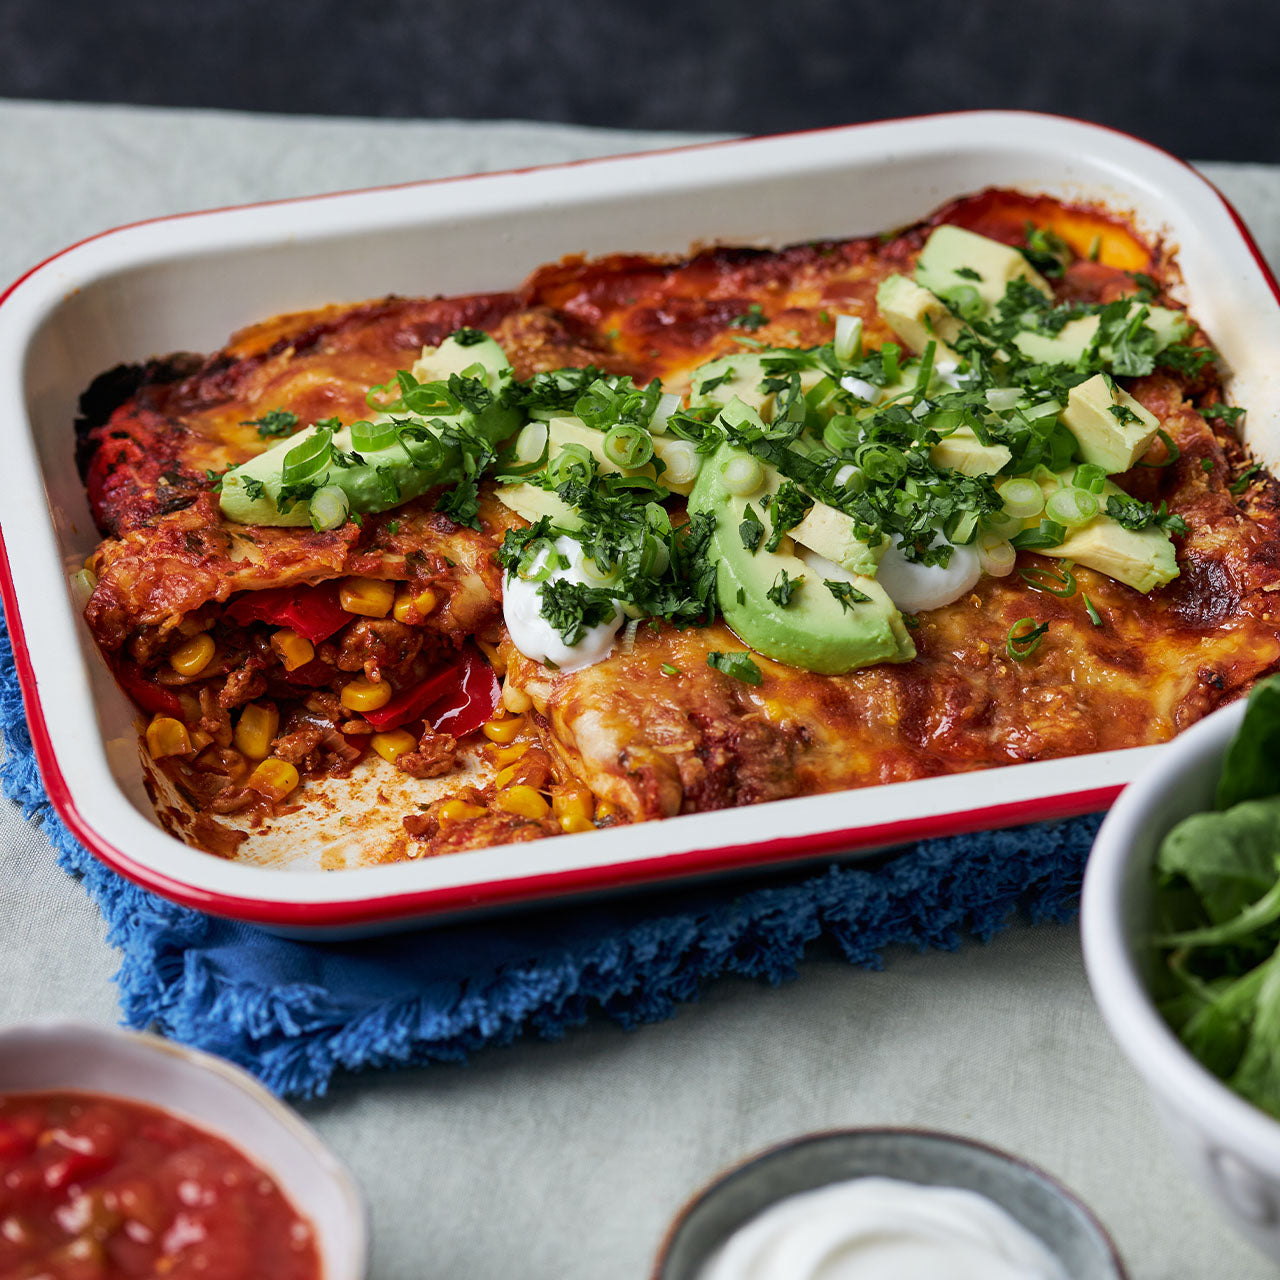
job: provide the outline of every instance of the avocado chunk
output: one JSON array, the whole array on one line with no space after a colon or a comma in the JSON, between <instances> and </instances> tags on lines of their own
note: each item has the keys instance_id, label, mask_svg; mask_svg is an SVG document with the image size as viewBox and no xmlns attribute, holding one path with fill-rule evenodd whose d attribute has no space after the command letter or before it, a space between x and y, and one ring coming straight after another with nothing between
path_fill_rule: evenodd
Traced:
<instances>
[{"instance_id":1,"label":"avocado chunk","mask_svg":"<svg viewBox=\"0 0 1280 1280\"><path fill-rule=\"evenodd\" d=\"M1025 280L1045 296L1053 296L1049 284L1018 250L1000 242L956 226L942 224L932 232L917 262L915 281L938 297L945 297L954 289L973 288L988 311L996 308L1013 279Z\"/></svg>"},{"instance_id":2,"label":"avocado chunk","mask_svg":"<svg viewBox=\"0 0 1280 1280\"><path fill-rule=\"evenodd\" d=\"M1076 365L1092 345L1100 323L1098 315L1089 315L1070 320L1054 335L1025 330L1014 336L1014 344L1025 358L1039 363ZM1144 322L1156 335L1154 350L1158 352L1186 338L1192 331L1191 323L1182 311L1152 305ZM1099 353L1104 363L1109 363L1112 357L1110 347L1104 344Z\"/></svg>"},{"instance_id":3,"label":"avocado chunk","mask_svg":"<svg viewBox=\"0 0 1280 1280\"><path fill-rule=\"evenodd\" d=\"M1161 427L1158 419L1105 375L1099 374L1070 389L1066 406L1059 415L1060 420L1076 438L1081 456L1086 462L1100 466L1109 473L1126 472L1147 450Z\"/></svg>"},{"instance_id":4,"label":"avocado chunk","mask_svg":"<svg viewBox=\"0 0 1280 1280\"><path fill-rule=\"evenodd\" d=\"M876 298L877 307L883 319L912 352L920 355L931 340L937 344L935 358L943 356L959 363L961 359L951 347L965 327L963 323L951 313L941 299L906 276L892 274L880 283Z\"/></svg>"},{"instance_id":5,"label":"avocado chunk","mask_svg":"<svg viewBox=\"0 0 1280 1280\"><path fill-rule=\"evenodd\" d=\"M308 427L225 474L219 502L224 517L237 523L296 527L311 523L307 495L322 486L339 486L346 494L352 511L363 513L387 510L442 484L455 484L464 478L462 451L456 444L438 445L438 432L429 423L437 419L495 445L520 426L520 411L508 406L503 393L511 379L511 368L501 348L488 336L463 342L451 335L437 348L425 348L411 371L419 383L447 382L452 375L467 376L466 386L478 392L471 404L423 416L408 412L394 417L437 436L437 443L394 440L378 449L354 451L350 426L332 432L332 450L348 459L346 467L333 460L307 483L307 493L279 505L285 456L326 428ZM374 422L389 422L391 415L377 414Z\"/></svg>"},{"instance_id":6,"label":"avocado chunk","mask_svg":"<svg viewBox=\"0 0 1280 1280\"><path fill-rule=\"evenodd\" d=\"M769 552L761 541L754 552L745 544L739 527L747 518L747 505L758 515L758 499L731 494L723 483L723 467L734 458L748 455L727 443L704 466L689 498L690 513L709 513L717 521L709 552L717 561L717 597L726 622L749 647L779 662L824 674L838 674L883 661L907 661L916 655L898 609L873 579L849 573L833 563L825 568L823 558L811 555L808 561L787 548L787 540L778 551ZM844 602L826 584L828 579L846 588ZM784 603L778 589L789 583L792 588Z\"/></svg>"},{"instance_id":7,"label":"avocado chunk","mask_svg":"<svg viewBox=\"0 0 1280 1280\"><path fill-rule=\"evenodd\" d=\"M961 427L930 448L930 459L936 466L949 468L967 476L993 475L999 472L1012 459L1012 452L1007 446L1000 444L983 444L969 427Z\"/></svg>"},{"instance_id":8,"label":"avocado chunk","mask_svg":"<svg viewBox=\"0 0 1280 1280\"><path fill-rule=\"evenodd\" d=\"M494 491L495 496L509 508L531 524L544 516L549 517L555 527L571 531L580 527L581 519L577 511L562 500L556 493L530 483L517 483L497 486Z\"/></svg>"},{"instance_id":9,"label":"avocado chunk","mask_svg":"<svg viewBox=\"0 0 1280 1280\"><path fill-rule=\"evenodd\" d=\"M793 357L795 352L784 350L764 350L736 353L718 358L694 370L690 377L689 407L727 406L736 398L759 414L764 421L773 421L777 393L763 389L762 384L772 376L764 367L772 356ZM800 371L800 386L807 393L827 376L823 369L807 368Z\"/></svg>"},{"instance_id":10,"label":"avocado chunk","mask_svg":"<svg viewBox=\"0 0 1280 1280\"><path fill-rule=\"evenodd\" d=\"M1087 524L1068 531L1062 543L1055 547L1037 548L1042 555L1069 560L1091 568L1144 594L1167 584L1179 575L1175 551L1169 533L1156 527L1139 530L1128 529L1105 513L1106 500L1112 496L1127 496L1119 486L1107 480L1098 497L1101 509ZM1040 484L1047 497L1057 489L1072 485L1072 470L1042 474Z\"/></svg>"}]
</instances>

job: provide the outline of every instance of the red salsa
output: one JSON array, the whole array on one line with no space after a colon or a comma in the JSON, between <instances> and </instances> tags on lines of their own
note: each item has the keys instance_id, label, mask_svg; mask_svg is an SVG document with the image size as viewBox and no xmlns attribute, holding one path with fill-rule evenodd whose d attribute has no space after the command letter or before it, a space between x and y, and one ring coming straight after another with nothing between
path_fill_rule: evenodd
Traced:
<instances>
[{"instance_id":1,"label":"red salsa","mask_svg":"<svg viewBox=\"0 0 1280 1280\"><path fill-rule=\"evenodd\" d=\"M0 1277L7 1280L133 1280L144 1277L185 1280L319 1280L321 1273L313 1229L295 1210L269 1176L228 1143L155 1108L122 1099L82 1093L0 1095Z\"/></svg>"}]
</instances>

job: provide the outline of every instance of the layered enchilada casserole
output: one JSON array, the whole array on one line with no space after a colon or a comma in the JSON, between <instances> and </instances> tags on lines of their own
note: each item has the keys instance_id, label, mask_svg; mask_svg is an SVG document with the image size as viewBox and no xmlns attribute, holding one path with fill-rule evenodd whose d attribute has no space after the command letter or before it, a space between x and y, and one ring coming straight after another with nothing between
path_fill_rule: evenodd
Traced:
<instances>
[{"instance_id":1,"label":"layered enchilada casserole","mask_svg":"<svg viewBox=\"0 0 1280 1280\"><path fill-rule=\"evenodd\" d=\"M396 823L369 858L412 858L797 796L1164 741L1280 664L1280 559L1274 482L1246 456L1212 342L1184 303L1173 256L1108 211L994 189L959 200L905 231L777 248L710 247L673 259L622 255L544 265L514 292L431 299L392 297L277 317L239 332L215 355L176 354L104 373L82 397L78 458L102 541L75 581L101 654L139 711L140 743L161 821L188 842L229 858L262 830L282 830L320 794L339 823L343 780L373 777Z\"/></svg>"}]
</instances>

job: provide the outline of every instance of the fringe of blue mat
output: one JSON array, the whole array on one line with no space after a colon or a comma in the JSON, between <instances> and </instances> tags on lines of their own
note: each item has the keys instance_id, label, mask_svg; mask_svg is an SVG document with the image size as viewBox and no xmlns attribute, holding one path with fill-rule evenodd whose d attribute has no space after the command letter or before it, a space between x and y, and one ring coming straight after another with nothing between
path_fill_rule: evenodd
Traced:
<instances>
[{"instance_id":1,"label":"fringe of blue mat","mask_svg":"<svg viewBox=\"0 0 1280 1280\"><path fill-rule=\"evenodd\" d=\"M148 1028L236 1061L282 1096L322 1095L337 1074L461 1060L485 1047L507 1044L525 1034L554 1038L600 1014L628 1028L669 1017L713 978L730 974L777 983L794 976L807 948L823 942L837 949L852 963L878 970L888 947L955 949L966 936L987 940L1019 913L1033 921L1067 921L1076 911L1084 865L1099 819L1092 817L930 840L903 848L872 869L837 866L738 885L654 893L348 943L301 943L176 906L131 884L101 864L73 837L50 805L36 766L6 632L0 632L0 727L7 750L0 774L4 794L44 828L63 868L80 879L109 925L108 940L123 953L116 979L126 1025Z\"/></svg>"}]
</instances>

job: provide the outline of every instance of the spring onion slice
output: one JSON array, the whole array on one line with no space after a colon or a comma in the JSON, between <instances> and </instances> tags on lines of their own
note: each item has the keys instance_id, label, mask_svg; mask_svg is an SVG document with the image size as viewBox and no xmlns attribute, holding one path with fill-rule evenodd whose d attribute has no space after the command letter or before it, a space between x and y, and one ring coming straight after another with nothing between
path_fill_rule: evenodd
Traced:
<instances>
[{"instance_id":1,"label":"spring onion slice","mask_svg":"<svg viewBox=\"0 0 1280 1280\"><path fill-rule=\"evenodd\" d=\"M313 528L319 531L331 530L339 527L346 522L350 509L348 496L343 489L335 485L327 485L320 488L312 495L309 506L309 514Z\"/></svg>"},{"instance_id":2,"label":"spring onion slice","mask_svg":"<svg viewBox=\"0 0 1280 1280\"><path fill-rule=\"evenodd\" d=\"M1017 552L1007 540L994 533L985 533L978 539L977 550L980 564L984 572L991 576L1000 577L1007 576L1015 566Z\"/></svg>"},{"instance_id":3,"label":"spring onion slice","mask_svg":"<svg viewBox=\"0 0 1280 1280\"><path fill-rule=\"evenodd\" d=\"M663 483L678 485L691 484L696 478L700 469L702 460L695 445L683 439L678 439L664 445L662 459L666 467L662 477Z\"/></svg>"},{"instance_id":4,"label":"spring onion slice","mask_svg":"<svg viewBox=\"0 0 1280 1280\"><path fill-rule=\"evenodd\" d=\"M1064 487L1051 494L1046 502L1045 511L1048 517L1069 529L1082 526L1092 520L1099 512L1099 499L1091 492L1082 488Z\"/></svg>"},{"instance_id":5,"label":"spring onion slice","mask_svg":"<svg viewBox=\"0 0 1280 1280\"><path fill-rule=\"evenodd\" d=\"M1102 619L1098 611L1090 599L1087 595L1083 595L1082 598L1086 607L1086 611L1092 624L1096 627L1102 625Z\"/></svg>"},{"instance_id":6,"label":"spring onion slice","mask_svg":"<svg viewBox=\"0 0 1280 1280\"><path fill-rule=\"evenodd\" d=\"M1061 598L1068 598L1076 593L1077 581L1068 561L1059 561L1057 572L1041 566L1020 569L1019 574L1031 589L1049 594Z\"/></svg>"},{"instance_id":7,"label":"spring onion slice","mask_svg":"<svg viewBox=\"0 0 1280 1280\"><path fill-rule=\"evenodd\" d=\"M602 450L606 458L615 465L625 469L632 469L644 466L652 459L654 452L653 443L647 431L632 424L619 424L606 431L602 445Z\"/></svg>"},{"instance_id":8,"label":"spring onion slice","mask_svg":"<svg viewBox=\"0 0 1280 1280\"><path fill-rule=\"evenodd\" d=\"M1072 481L1073 486L1094 494L1100 494L1105 486L1107 474L1103 468L1097 464L1085 463L1078 466Z\"/></svg>"},{"instance_id":9,"label":"spring onion slice","mask_svg":"<svg viewBox=\"0 0 1280 1280\"><path fill-rule=\"evenodd\" d=\"M332 431L328 428L320 428L309 438L286 453L282 466L282 482L288 486L305 484L324 474L332 453Z\"/></svg>"},{"instance_id":10,"label":"spring onion slice","mask_svg":"<svg viewBox=\"0 0 1280 1280\"><path fill-rule=\"evenodd\" d=\"M764 482L764 472L760 463L750 455L734 454L722 465L721 470L724 487L733 495L739 497L749 497L755 494Z\"/></svg>"},{"instance_id":11,"label":"spring onion slice","mask_svg":"<svg viewBox=\"0 0 1280 1280\"><path fill-rule=\"evenodd\" d=\"M842 363L848 363L853 357L855 352L861 343L863 322L860 317L841 314L835 317L835 335L833 348L836 359Z\"/></svg>"},{"instance_id":12,"label":"spring onion slice","mask_svg":"<svg viewBox=\"0 0 1280 1280\"><path fill-rule=\"evenodd\" d=\"M554 486L558 486L572 480L588 480L593 474L595 467L595 460L589 449L575 441L564 445L548 467L548 473Z\"/></svg>"},{"instance_id":13,"label":"spring onion slice","mask_svg":"<svg viewBox=\"0 0 1280 1280\"><path fill-rule=\"evenodd\" d=\"M1038 624L1033 617L1024 617L1015 622L1010 628L1006 640L1006 653L1011 660L1018 662L1027 661L1039 647L1049 628L1048 622Z\"/></svg>"},{"instance_id":14,"label":"spring onion slice","mask_svg":"<svg viewBox=\"0 0 1280 1280\"><path fill-rule=\"evenodd\" d=\"M565 567L562 556L550 538L543 537L533 539L522 548L515 575L525 582L542 582L547 580L557 568Z\"/></svg>"},{"instance_id":15,"label":"spring onion slice","mask_svg":"<svg viewBox=\"0 0 1280 1280\"><path fill-rule=\"evenodd\" d=\"M1041 488L1035 481L1023 478L1016 478L1007 481L998 487L998 492L1003 501L1005 510L1012 518L1025 519L1037 515L1044 509L1045 499Z\"/></svg>"},{"instance_id":16,"label":"spring onion slice","mask_svg":"<svg viewBox=\"0 0 1280 1280\"><path fill-rule=\"evenodd\" d=\"M374 422L369 420L360 420L351 424L352 447L358 452L374 451L384 448L396 441L396 427L391 421Z\"/></svg>"},{"instance_id":17,"label":"spring onion slice","mask_svg":"<svg viewBox=\"0 0 1280 1280\"><path fill-rule=\"evenodd\" d=\"M668 393L660 396L649 421L648 428L651 435L659 435L665 433L667 429L667 422L671 414L680 408L681 398L678 394Z\"/></svg>"}]
</instances>

